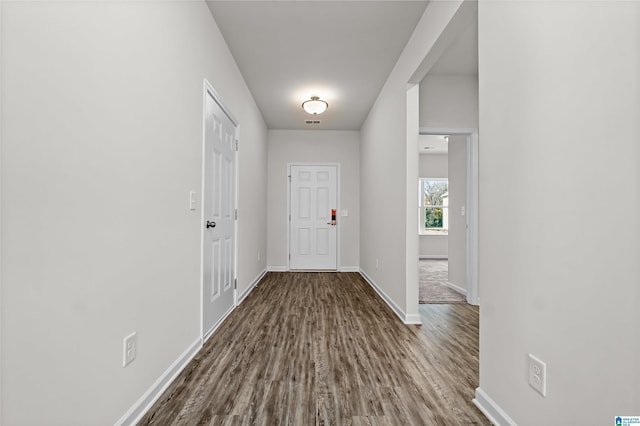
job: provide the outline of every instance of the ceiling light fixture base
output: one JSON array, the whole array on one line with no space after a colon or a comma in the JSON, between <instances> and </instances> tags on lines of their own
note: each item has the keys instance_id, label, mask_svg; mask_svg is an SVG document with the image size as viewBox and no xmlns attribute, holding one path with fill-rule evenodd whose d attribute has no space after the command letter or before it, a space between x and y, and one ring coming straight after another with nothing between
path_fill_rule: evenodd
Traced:
<instances>
[{"instance_id":1,"label":"ceiling light fixture base","mask_svg":"<svg viewBox=\"0 0 640 426\"><path fill-rule=\"evenodd\" d=\"M328 103L325 101L320 99L319 96L311 96L310 100L308 100L302 103L302 108L308 113L312 115L322 114L328 107Z\"/></svg>"}]
</instances>

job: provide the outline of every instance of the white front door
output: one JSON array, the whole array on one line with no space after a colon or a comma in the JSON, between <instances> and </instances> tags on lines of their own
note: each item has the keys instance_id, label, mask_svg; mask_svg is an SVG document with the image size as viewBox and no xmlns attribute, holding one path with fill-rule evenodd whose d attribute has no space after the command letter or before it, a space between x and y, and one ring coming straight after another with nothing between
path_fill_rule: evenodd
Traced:
<instances>
[{"instance_id":1,"label":"white front door","mask_svg":"<svg viewBox=\"0 0 640 426\"><path fill-rule=\"evenodd\" d=\"M234 306L235 250L235 162L236 126L217 102L212 92L207 89L205 97L204 162L203 205L203 318L203 336L207 336Z\"/></svg>"},{"instance_id":2,"label":"white front door","mask_svg":"<svg viewBox=\"0 0 640 426\"><path fill-rule=\"evenodd\" d=\"M337 214L337 166L311 165L290 165L291 182L290 187L290 258L289 269L326 270L337 270L337 215L332 218L332 213Z\"/></svg>"}]
</instances>

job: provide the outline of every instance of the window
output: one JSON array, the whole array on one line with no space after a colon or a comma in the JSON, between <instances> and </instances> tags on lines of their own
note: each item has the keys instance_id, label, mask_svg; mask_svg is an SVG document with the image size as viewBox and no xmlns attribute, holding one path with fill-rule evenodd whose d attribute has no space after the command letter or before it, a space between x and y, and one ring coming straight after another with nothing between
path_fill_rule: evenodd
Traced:
<instances>
[{"instance_id":1,"label":"window","mask_svg":"<svg viewBox=\"0 0 640 426\"><path fill-rule=\"evenodd\" d=\"M448 179L444 178L421 178L419 181L419 206L420 210L419 233L425 235L448 235Z\"/></svg>"}]
</instances>

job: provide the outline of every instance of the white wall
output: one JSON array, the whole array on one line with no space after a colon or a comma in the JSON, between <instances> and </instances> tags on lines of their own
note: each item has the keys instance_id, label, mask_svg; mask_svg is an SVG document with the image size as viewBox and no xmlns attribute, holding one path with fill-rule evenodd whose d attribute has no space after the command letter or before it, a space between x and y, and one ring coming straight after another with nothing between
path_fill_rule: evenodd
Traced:
<instances>
[{"instance_id":1,"label":"white wall","mask_svg":"<svg viewBox=\"0 0 640 426\"><path fill-rule=\"evenodd\" d=\"M480 312L480 388L519 425L565 424L612 425L614 416L640 414L640 331L640 214L640 120L640 2L584 2L479 2L480 124L480 207L479 264L482 305ZM527 385L526 357L529 351L547 363L547 397L543 398ZM609 216L610 208L593 200L616 200L616 218ZM552 207L553 217L547 220L544 206Z\"/></svg>"},{"instance_id":2,"label":"white wall","mask_svg":"<svg viewBox=\"0 0 640 426\"><path fill-rule=\"evenodd\" d=\"M419 157L419 176L422 178L448 178L448 154L421 154ZM419 235L419 256L425 258L433 257L444 258L448 257L448 235Z\"/></svg>"},{"instance_id":3,"label":"white wall","mask_svg":"<svg viewBox=\"0 0 640 426\"><path fill-rule=\"evenodd\" d=\"M448 155L446 154L423 154L419 156L419 171L420 177L431 178L447 178L449 173L448 169L449 165Z\"/></svg>"},{"instance_id":4,"label":"white wall","mask_svg":"<svg viewBox=\"0 0 640 426\"><path fill-rule=\"evenodd\" d=\"M360 225L359 221L360 177L359 155L360 135L359 131L270 130L268 134L268 183L267 196L269 201L267 209L268 225L268 250L267 263L271 269L284 269L287 264L287 228L288 224L287 207L287 189L288 163L300 162L317 163L340 163L340 210L348 210L348 217L342 217L338 214L340 238L340 252L339 267L356 271L359 264L359 239Z\"/></svg>"},{"instance_id":5,"label":"white wall","mask_svg":"<svg viewBox=\"0 0 640 426\"><path fill-rule=\"evenodd\" d=\"M478 75L449 75L427 74L420 83L420 128L461 129L478 129ZM449 142L449 167L450 207L449 212L450 228L448 237L420 236L421 256L425 253L434 254L435 247L442 248L442 241L446 238L449 267L449 282L463 289L467 290L466 273L466 216L460 216L460 207L466 207L467 176L466 148L466 136L451 136ZM454 140L458 141L454 146Z\"/></svg>"},{"instance_id":6,"label":"white wall","mask_svg":"<svg viewBox=\"0 0 640 426\"><path fill-rule=\"evenodd\" d=\"M436 128L478 128L478 76L472 75L435 75L429 74L420 82L420 126Z\"/></svg>"},{"instance_id":7,"label":"white wall","mask_svg":"<svg viewBox=\"0 0 640 426\"><path fill-rule=\"evenodd\" d=\"M414 32L381 91L361 130L361 182L366 182L361 191L361 209L368 213L361 216L360 247L360 266L364 273L386 294L400 316L409 321L419 321L417 279L418 238L415 229L417 211L415 194L418 180L418 155L416 150L418 127L418 94L416 93L415 106L407 108L407 99L413 99L413 93L407 84L425 63L428 55L460 8L462 2L430 2ZM415 133L407 132L407 124L412 120L415 111ZM408 148L416 155L409 155ZM416 163L408 164L408 160Z\"/></svg>"},{"instance_id":8,"label":"white wall","mask_svg":"<svg viewBox=\"0 0 640 426\"><path fill-rule=\"evenodd\" d=\"M255 250L266 252L266 217L245 212L264 211L266 188L266 126L205 4L198 2L2 2L2 12L2 149L1 182L2 385L1 422L7 425L46 424L106 425L115 423L200 335L200 209L188 211L188 191L201 189L203 78L207 78L240 122L239 185L239 287L244 288L267 264L257 261ZM138 334L137 360L122 369L122 338L135 330Z\"/></svg>"},{"instance_id":9,"label":"white wall","mask_svg":"<svg viewBox=\"0 0 640 426\"><path fill-rule=\"evenodd\" d=\"M449 178L449 224L448 247L448 281L462 289L467 290L466 264L467 258L466 252L467 248L466 212L467 196L467 135L450 135L448 148ZM461 208L465 208L465 215L461 214Z\"/></svg>"}]
</instances>

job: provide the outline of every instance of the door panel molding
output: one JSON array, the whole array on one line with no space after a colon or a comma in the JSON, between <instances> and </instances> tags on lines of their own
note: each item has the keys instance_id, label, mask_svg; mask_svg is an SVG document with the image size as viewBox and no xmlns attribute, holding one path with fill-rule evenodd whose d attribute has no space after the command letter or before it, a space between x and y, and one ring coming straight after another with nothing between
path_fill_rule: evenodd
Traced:
<instances>
[{"instance_id":1,"label":"door panel molding","mask_svg":"<svg viewBox=\"0 0 640 426\"><path fill-rule=\"evenodd\" d=\"M200 236L201 234L201 275L200 279L201 301L201 339L203 343L236 306L237 296L234 284L237 274L237 222L235 216L237 205L237 161L236 142L238 135L238 122L222 102L220 97L205 78L203 90L203 125Z\"/></svg>"}]
</instances>

